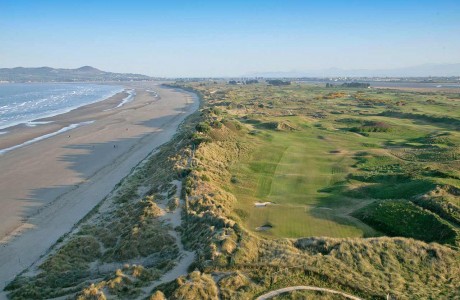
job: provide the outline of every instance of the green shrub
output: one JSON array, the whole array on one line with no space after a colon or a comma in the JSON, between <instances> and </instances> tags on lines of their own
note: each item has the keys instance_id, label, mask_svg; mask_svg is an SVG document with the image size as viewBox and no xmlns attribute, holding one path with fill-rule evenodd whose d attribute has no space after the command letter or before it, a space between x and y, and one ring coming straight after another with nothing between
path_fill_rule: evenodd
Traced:
<instances>
[{"instance_id":1,"label":"green shrub","mask_svg":"<svg viewBox=\"0 0 460 300\"><path fill-rule=\"evenodd\" d=\"M197 124L196 127L195 127L198 132L205 133L209 133L211 131L211 127L209 123L207 122L201 122Z\"/></svg>"},{"instance_id":2,"label":"green shrub","mask_svg":"<svg viewBox=\"0 0 460 300\"><path fill-rule=\"evenodd\" d=\"M207 143L212 141L212 139L210 137L203 135L195 133L192 136L192 140L195 145L197 146L202 143Z\"/></svg>"},{"instance_id":3,"label":"green shrub","mask_svg":"<svg viewBox=\"0 0 460 300\"><path fill-rule=\"evenodd\" d=\"M39 267L48 272L66 272L78 270L83 270L88 268L88 264L101 256L100 245L98 241L93 237L84 237L80 236L71 240L54 255L47 260Z\"/></svg>"},{"instance_id":4,"label":"green shrub","mask_svg":"<svg viewBox=\"0 0 460 300\"><path fill-rule=\"evenodd\" d=\"M239 180L238 179L234 174L231 178L231 183L235 184L239 183Z\"/></svg>"},{"instance_id":5,"label":"green shrub","mask_svg":"<svg viewBox=\"0 0 460 300\"><path fill-rule=\"evenodd\" d=\"M213 128L219 129L222 128L222 123L219 121L215 120L211 122L210 125Z\"/></svg>"},{"instance_id":6,"label":"green shrub","mask_svg":"<svg viewBox=\"0 0 460 300\"><path fill-rule=\"evenodd\" d=\"M458 232L449 224L438 216L428 211L421 209L409 201L403 200L384 200L374 202L367 206L354 212L353 215L364 222L389 235L394 236L410 237L428 242L434 242L454 244L458 236Z\"/></svg>"}]
</instances>

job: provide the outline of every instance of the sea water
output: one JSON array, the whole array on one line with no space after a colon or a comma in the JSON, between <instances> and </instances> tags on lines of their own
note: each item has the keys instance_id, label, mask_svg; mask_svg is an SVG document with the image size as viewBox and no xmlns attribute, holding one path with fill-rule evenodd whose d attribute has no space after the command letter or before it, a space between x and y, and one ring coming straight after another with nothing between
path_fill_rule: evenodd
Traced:
<instances>
[{"instance_id":1,"label":"sea water","mask_svg":"<svg viewBox=\"0 0 460 300\"><path fill-rule=\"evenodd\" d=\"M106 99L125 89L120 86L84 83L7 83L5 84L0 84L0 129L24 123L30 126L39 125L41 122L30 122L41 118L49 117L64 113L79 107Z\"/></svg>"}]
</instances>

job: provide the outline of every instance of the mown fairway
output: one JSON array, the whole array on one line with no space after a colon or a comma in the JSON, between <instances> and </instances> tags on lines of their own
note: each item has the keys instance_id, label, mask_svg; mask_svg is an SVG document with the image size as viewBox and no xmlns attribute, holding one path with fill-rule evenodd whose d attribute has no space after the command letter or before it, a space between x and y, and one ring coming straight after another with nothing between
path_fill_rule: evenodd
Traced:
<instances>
[{"instance_id":1,"label":"mown fairway","mask_svg":"<svg viewBox=\"0 0 460 300\"><path fill-rule=\"evenodd\" d=\"M271 132L270 138L260 138L259 143L259 148L248 162L244 162L235 169L235 175L243 182L236 189L241 208L249 212L248 225L252 230L267 223L273 225L272 229L263 233L272 235L293 237L306 236L360 236L374 233L370 228L355 219L347 216L346 210L361 204L362 201L356 201L346 198L333 197L328 193L320 191L333 184L344 180L348 170L353 163L351 155L343 150L336 150L339 148L345 149L339 141L320 136L322 132L316 129L312 129L307 132ZM254 202L267 202L275 203L266 207L255 207ZM347 207L345 211L340 209Z\"/></svg>"}]
</instances>

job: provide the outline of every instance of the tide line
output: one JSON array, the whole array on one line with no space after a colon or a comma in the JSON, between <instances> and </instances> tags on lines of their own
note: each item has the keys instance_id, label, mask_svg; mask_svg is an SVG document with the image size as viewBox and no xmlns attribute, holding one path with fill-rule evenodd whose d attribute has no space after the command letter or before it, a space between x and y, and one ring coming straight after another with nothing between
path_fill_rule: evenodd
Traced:
<instances>
[{"instance_id":1,"label":"tide line","mask_svg":"<svg viewBox=\"0 0 460 300\"><path fill-rule=\"evenodd\" d=\"M125 98L124 98L120 104L119 104L114 108L118 108L122 106L131 101L132 101L132 100L136 94L134 90L127 90L127 92L129 95Z\"/></svg>"},{"instance_id":2,"label":"tide line","mask_svg":"<svg viewBox=\"0 0 460 300\"><path fill-rule=\"evenodd\" d=\"M96 121L87 121L85 122L78 123L76 124L72 124L57 131L37 137L20 144L13 146L8 148L0 149L0 155L2 155L10 151L26 146L45 139L52 137L65 132L82 126L91 124L95 122Z\"/></svg>"},{"instance_id":3,"label":"tide line","mask_svg":"<svg viewBox=\"0 0 460 300\"><path fill-rule=\"evenodd\" d=\"M27 127L35 127L39 125L43 125L53 123L53 121L31 121L24 123Z\"/></svg>"},{"instance_id":4,"label":"tide line","mask_svg":"<svg viewBox=\"0 0 460 300\"><path fill-rule=\"evenodd\" d=\"M126 93L128 93L128 96L123 99L117 106L113 108L106 109L103 111L110 111L118 108L121 107L127 103L132 101L136 95L136 94L135 90L125 90Z\"/></svg>"}]
</instances>

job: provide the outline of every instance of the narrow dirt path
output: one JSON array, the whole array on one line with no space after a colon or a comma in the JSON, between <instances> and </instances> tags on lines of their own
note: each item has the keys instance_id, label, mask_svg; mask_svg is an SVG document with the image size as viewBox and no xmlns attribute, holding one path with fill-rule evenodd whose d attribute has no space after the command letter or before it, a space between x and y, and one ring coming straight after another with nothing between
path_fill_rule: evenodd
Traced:
<instances>
[{"instance_id":1,"label":"narrow dirt path","mask_svg":"<svg viewBox=\"0 0 460 300\"><path fill-rule=\"evenodd\" d=\"M340 295L348 299L357 300L362 300L361 298L342 292L326 288L323 288L311 286L291 286L293 287L288 287L275 290L267 293L256 298L256 300L267 300L284 293L300 290L305 290L316 291Z\"/></svg>"},{"instance_id":2,"label":"narrow dirt path","mask_svg":"<svg viewBox=\"0 0 460 300\"><path fill-rule=\"evenodd\" d=\"M187 251L185 250L179 233L174 229L182 224L182 220L181 216L182 212L182 208L184 204L184 202L181 198L179 207L163 216L162 217L164 221L172 226L173 230L169 230L169 234L175 238L178 247L180 252L180 259L178 263L174 268L167 272L158 280L147 286L142 288L143 294L136 299L143 299L150 294L153 289L159 285L169 282L179 277L188 273L188 267L192 264L195 259L195 252ZM182 188L182 182L177 180L173 181L176 186L176 193L175 197L180 199L180 195Z\"/></svg>"}]
</instances>

